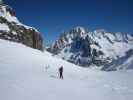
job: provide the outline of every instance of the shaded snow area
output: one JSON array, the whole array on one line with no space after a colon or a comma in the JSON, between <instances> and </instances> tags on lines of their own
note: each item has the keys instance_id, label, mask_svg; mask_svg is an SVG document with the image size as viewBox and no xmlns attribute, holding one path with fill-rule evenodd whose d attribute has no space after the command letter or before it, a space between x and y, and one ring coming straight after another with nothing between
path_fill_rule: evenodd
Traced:
<instances>
[{"instance_id":1,"label":"shaded snow area","mask_svg":"<svg viewBox=\"0 0 133 100\"><path fill-rule=\"evenodd\" d=\"M52 55L47 52L43 52L29 48L23 45L6 41L4 40L0 40L0 95L0 100L132 100L133 98L133 81L132 77L133 75L133 71L131 70L125 71L105 72L97 70L91 69L87 69L81 68L77 66L64 61L58 58L53 57ZM58 69L62 64L64 67L64 78L65 79L61 80L58 78Z\"/></svg>"}]
</instances>

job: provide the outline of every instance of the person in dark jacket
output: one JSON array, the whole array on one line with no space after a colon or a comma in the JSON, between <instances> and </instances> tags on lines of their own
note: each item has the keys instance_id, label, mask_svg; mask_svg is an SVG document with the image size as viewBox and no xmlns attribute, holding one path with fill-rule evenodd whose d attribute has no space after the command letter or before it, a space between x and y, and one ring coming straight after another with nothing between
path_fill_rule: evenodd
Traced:
<instances>
[{"instance_id":1,"label":"person in dark jacket","mask_svg":"<svg viewBox=\"0 0 133 100\"><path fill-rule=\"evenodd\" d=\"M59 75L60 79L63 79L63 67L62 65L59 69Z\"/></svg>"}]
</instances>

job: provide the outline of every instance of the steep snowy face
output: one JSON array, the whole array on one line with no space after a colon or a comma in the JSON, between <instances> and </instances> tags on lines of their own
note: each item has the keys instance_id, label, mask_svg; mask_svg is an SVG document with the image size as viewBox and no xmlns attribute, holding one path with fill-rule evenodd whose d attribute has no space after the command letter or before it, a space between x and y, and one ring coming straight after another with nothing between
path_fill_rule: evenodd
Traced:
<instances>
[{"instance_id":1,"label":"steep snowy face","mask_svg":"<svg viewBox=\"0 0 133 100\"><path fill-rule=\"evenodd\" d=\"M25 25L20 22L19 21L16 16L16 14L14 10L10 7L9 6L4 4L0 4L0 38L3 39L9 40L12 41L21 43L33 48L41 50L43 50L43 40L41 34L35 29L31 27Z\"/></svg>"},{"instance_id":2,"label":"steep snowy face","mask_svg":"<svg viewBox=\"0 0 133 100\"><path fill-rule=\"evenodd\" d=\"M69 47L71 43L72 44L74 41L74 39L78 39L82 37L82 38L86 36L86 32L85 28L81 27L77 27L75 28L74 28L68 32L63 32L65 33L61 34L60 38L57 40L52 44L51 48L49 48L51 52L54 52L54 54L58 54L60 51L66 47Z\"/></svg>"},{"instance_id":3,"label":"steep snowy face","mask_svg":"<svg viewBox=\"0 0 133 100\"><path fill-rule=\"evenodd\" d=\"M12 8L7 5L1 4L0 7L0 16L5 18L6 19L8 20L6 21L13 22L20 23L16 17L16 13L15 12Z\"/></svg>"},{"instance_id":4,"label":"steep snowy face","mask_svg":"<svg viewBox=\"0 0 133 100\"><path fill-rule=\"evenodd\" d=\"M110 33L103 29L92 31L94 32L87 31L89 30L82 27L77 27L75 28L74 28L68 32L63 33L58 40L56 40L53 44L48 50L58 56L66 60L76 64L79 65L88 67L91 65L102 66L102 67L108 64L113 62L113 61L122 57L126 56L126 55L128 51L133 49L133 36L130 35L125 33Z\"/></svg>"}]
</instances>

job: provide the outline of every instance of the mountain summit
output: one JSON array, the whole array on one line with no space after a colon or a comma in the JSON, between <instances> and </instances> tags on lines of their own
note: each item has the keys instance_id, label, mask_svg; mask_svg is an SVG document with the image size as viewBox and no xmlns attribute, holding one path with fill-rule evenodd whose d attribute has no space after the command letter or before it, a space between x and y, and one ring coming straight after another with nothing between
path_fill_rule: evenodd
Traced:
<instances>
[{"instance_id":1,"label":"mountain summit","mask_svg":"<svg viewBox=\"0 0 133 100\"><path fill-rule=\"evenodd\" d=\"M21 43L33 48L41 50L43 50L43 40L41 35L35 28L27 26L23 24L17 19L15 11L9 6L2 3L4 2L1 0L0 3L0 38L3 39L12 41Z\"/></svg>"},{"instance_id":2,"label":"mountain summit","mask_svg":"<svg viewBox=\"0 0 133 100\"><path fill-rule=\"evenodd\" d=\"M76 27L67 32L65 32L61 35L59 39L54 42L49 49L49 51L58 56L68 61L76 64L81 66L88 67L93 65L94 66L101 67L101 69L106 70L116 70L118 67L114 66L122 65L124 61L128 60L129 56L127 56L129 52L131 56L133 55L132 50L133 52L133 36L129 35L131 34L124 33L118 32L120 33L111 33L103 29L96 30L92 32L88 31L89 30L82 27ZM122 61L120 61L120 59L125 59ZM119 64L116 63L117 62L119 62ZM115 63L115 65L114 65L114 61ZM113 66L116 67L110 67Z\"/></svg>"}]
</instances>

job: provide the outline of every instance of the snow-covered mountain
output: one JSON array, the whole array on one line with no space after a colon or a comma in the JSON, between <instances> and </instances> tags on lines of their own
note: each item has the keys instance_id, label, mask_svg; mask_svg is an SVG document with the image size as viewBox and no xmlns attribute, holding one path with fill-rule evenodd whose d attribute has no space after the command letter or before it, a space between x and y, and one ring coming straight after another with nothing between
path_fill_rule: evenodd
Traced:
<instances>
[{"instance_id":1,"label":"snow-covered mountain","mask_svg":"<svg viewBox=\"0 0 133 100\"><path fill-rule=\"evenodd\" d=\"M83 27L76 27L67 32L65 32L60 36L58 40L56 40L48 50L49 51L58 56L68 61L76 64L81 66L88 67L92 65L94 65L97 67L99 66L101 69L106 70L113 70L127 68L133 68L131 65L130 66L123 66L122 68L123 63L127 61L133 56L133 36L129 34L125 33L111 33L107 31L102 29L91 32ZM119 67L120 65L121 67Z\"/></svg>"},{"instance_id":2,"label":"snow-covered mountain","mask_svg":"<svg viewBox=\"0 0 133 100\"><path fill-rule=\"evenodd\" d=\"M133 74L132 70L125 71L127 70L122 71L108 72L97 70L83 68L67 62L53 56L47 52L42 52L38 50L33 49L21 44L7 41L5 40L0 40L0 94L0 100L90 100L88 99L95 100L132 100L133 96L133 82L132 78ZM63 65L64 69L64 79L62 80L61 81L58 77L58 68Z\"/></svg>"},{"instance_id":3,"label":"snow-covered mountain","mask_svg":"<svg viewBox=\"0 0 133 100\"><path fill-rule=\"evenodd\" d=\"M2 3L0 3L0 38L3 39L9 40L12 41L21 43L33 48L41 50L43 50L43 40L41 35L35 28L27 26L23 24L17 19L15 11L9 6Z\"/></svg>"}]
</instances>

